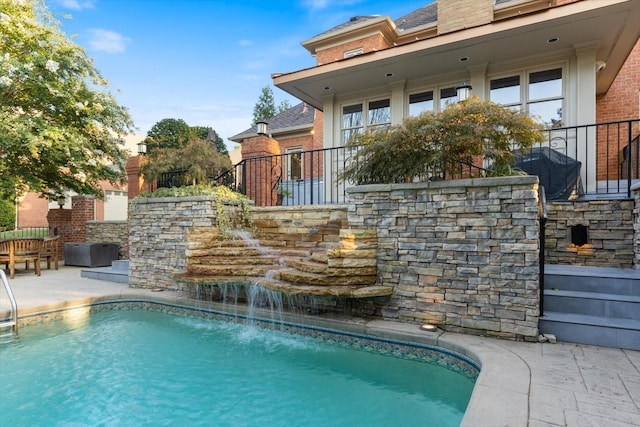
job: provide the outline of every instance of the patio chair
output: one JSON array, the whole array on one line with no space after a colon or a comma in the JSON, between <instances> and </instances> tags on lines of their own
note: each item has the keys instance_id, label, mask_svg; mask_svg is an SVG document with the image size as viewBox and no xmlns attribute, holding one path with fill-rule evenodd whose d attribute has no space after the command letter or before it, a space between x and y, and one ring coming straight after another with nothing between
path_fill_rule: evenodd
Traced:
<instances>
[{"instance_id":1,"label":"patio chair","mask_svg":"<svg viewBox=\"0 0 640 427\"><path fill-rule=\"evenodd\" d=\"M35 274L40 277L41 273L40 262L40 254L43 244L43 238L16 238L10 240L9 255L9 264L10 278L14 279L15 271L15 263L19 261L24 261L26 271L29 271L29 262L33 260L35 267Z\"/></svg>"},{"instance_id":2,"label":"patio chair","mask_svg":"<svg viewBox=\"0 0 640 427\"><path fill-rule=\"evenodd\" d=\"M51 261L54 260L54 266L57 271L59 267L59 243L60 237L58 236L44 238L43 245L40 255L41 258L46 258L47 265L47 269L51 269Z\"/></svg>"},{"instance_id":3,"label":"patio chair","mask_svg":"<svg viewBox=\"0 0 640 427\"><path fill-rule=\"evenodd\" d=\"M9 239L5 240L0 240L0 262L4 262L5 264L5 269L8 270L10 261L11 244Z\"/></svg>"}]
</instances>

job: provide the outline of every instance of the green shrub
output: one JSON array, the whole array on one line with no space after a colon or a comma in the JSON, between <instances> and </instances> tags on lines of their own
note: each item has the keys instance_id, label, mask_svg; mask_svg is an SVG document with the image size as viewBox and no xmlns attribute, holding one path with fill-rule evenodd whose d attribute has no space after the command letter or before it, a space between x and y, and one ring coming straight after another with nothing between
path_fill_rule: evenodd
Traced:
<instances>
[{"instance_id":1,"label":"green shrub","mask_svg":"<svg viewBox=\"0 0 640 427\"><path fill-rule=\"evenodd\" d=\"M462 165L472 165L480 156L491 165L490 170L483 173L495 176L517 172L513 167L514 162L513 149L526 149L543 140L542 125L535 121L524 112L515 111L489 101L482 101L475 97L469 100L451 105L440 113L426 112L419 116L406 118L401 125L355 135L348 145L358 147L358 151L341 174L340 179L358 184L407 182L415 179L424 180L442 179L459 174Z\"/></svg>"}]
</instances>

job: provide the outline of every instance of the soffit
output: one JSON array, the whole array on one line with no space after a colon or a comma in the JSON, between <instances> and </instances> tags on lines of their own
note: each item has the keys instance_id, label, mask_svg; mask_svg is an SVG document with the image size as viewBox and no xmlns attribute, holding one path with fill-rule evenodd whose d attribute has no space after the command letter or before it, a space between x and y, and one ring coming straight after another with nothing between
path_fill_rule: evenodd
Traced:
<instances>
[{"instance_id":1,"label":"soffit","mask_svg":"<svg viewBox=\"0 0 640 427\"><path fill-rule=\"evenodd\" d=\"M606 92L640 35L640 0L608 0L607 2L583 1L549 9L540 12L459 31L319 66L285 74L273 75L274 85L322 111L322 98L351 93L355 93L386 86L395 82L466 73L467 69L484 64L506 63L525 58L541 58L572 54L576 48L597 43L596 59L606 61L607 67L597 74L597 93ZM548 40L554 37L560 39L551 45ZM462 57L470 58L465 63L459 62Z\"/></svg>"}]
</instances>

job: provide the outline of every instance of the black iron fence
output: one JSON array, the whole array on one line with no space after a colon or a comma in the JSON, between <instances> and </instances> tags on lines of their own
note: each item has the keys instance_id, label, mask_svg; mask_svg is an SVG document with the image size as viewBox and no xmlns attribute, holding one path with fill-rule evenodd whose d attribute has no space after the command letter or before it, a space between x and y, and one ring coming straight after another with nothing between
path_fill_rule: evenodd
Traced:
<instances>
[{"instance_id":1,"label":"black iron fence","mask_svg":"<svg viewBox=\"0 0 640 427\"><path fill-rule=\"evenodd\" d=\"M640 180L640 119L549 129L545 131L545 138L543 142L524 153L516 153L516 165L531 175L537 175L546 190L547 200L564 200L594 197L600 198L631 197L631 185Z\"/></svg>"},{"instance_id":2,"label":"black iron fence","mask_svg":"<svg viewBox=\"0 0 640 427\"><path fill-rule=\"evenodd\" d=\"M543 143L523 152L514 152L517 167L531 175L537 175L546 192L547 201L594 197L599 198L631 198L631 184L640 181L640 119L607 123L547 129ZM355 184L338 179L340 174L352 160L358 147L336 147L243 159L233 170L215 177L211 177L209 181L226 185L250 198L258 206L283 206L346 203L346 189ZM487 166L479 158L476 165L460 165L459 173L454 176L438 177L428 174L414 180L447 179L482 175ZM158 187L169 187L185 184L181 181L182 171L174 171L164 175L158 181Z\"/></svg>"}]
</instances>

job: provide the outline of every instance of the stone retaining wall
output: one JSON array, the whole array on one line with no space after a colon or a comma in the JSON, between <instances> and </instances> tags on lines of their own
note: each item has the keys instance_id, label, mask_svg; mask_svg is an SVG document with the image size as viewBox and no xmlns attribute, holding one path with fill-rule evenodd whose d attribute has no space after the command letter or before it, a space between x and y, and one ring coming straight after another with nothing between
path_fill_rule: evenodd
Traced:
<instances>
[{"instance_id":1,"label":"stone retaining wall","mask_svg":"<svg viewBox=\"0 0 640 427\"><path fill-rule=\"evenodd\" d=\"M129 208L130 234L130 273L129 282L132 287L154 287L175 288L180 287L172 275L186 270L187 231L199 227L217 227L217 217L216 204L211 196L195 196L193 197L143 198L131 203ZM296 250L311 247L328 248L338 243L340 230L346 225L347 208L343 206L328 206L264 207L251 208L251 216L255 230L259 230L261 238L285 242L286 246ZM234 207L228 207L231 216L233 214Z\"/></svg>"},{"instance_id":2,"label":"stone retaining wall","mask_svg":"<svg viewBox=\"0 0 640 427\"><path fill-rule=\"evenodd\" d=\"M128 221L87 221L86 226L86 243L97 243L102 242L117 243L119 246L119 259L129 259L129 232Z\"/></svg>"},{"instance_id":3,"label":"stone retaining wall","mask_svg":"<svg viewBox=\"0 0 640 427\"><path fill-rule=\"evenodd\" d=\"M634 199L633 220L634 237L632 245L633 245L634 257L634 266L636 269L640 269L640 183L635 183L631 188Z\"/></svg>"},{"instance_id":4,"label":"stone retaining wall","mask_svg":"<svg viewBox=\"0 0 640 427\"><path fill-rule=\"evenodd\" d=\"M461 180L415 184L369 185L348 189L350 201L348 219L350 228L376 229L378 236L378 284L395 287L393 296L385 303L382 312L384 318L412 322L438 324L446 330L508 338L536 339L538 332L539 302L539 225L537 176Z\"/></svg>"},{"instance_id":5,"label":"stone retaining wall","mask_svg":"<svg viewBox=\"0 0 640 427\"><path fill-rule=\"evenodd\" d=\"M551 202L547 205L548 218L546 224L545 263L550 264L585 265L591 266L631 268L634 264L634 221L633 216L634 200L595 200L589 201ZM579 225L586 227L587 237L587 243L579 246L572 243L572 228Z\"/></svg>"},{"instance_id":6,"label":"stone retaining wall","mask_svg":"<svg viewBox=\"0 0 640 427\"><path fill-rule=\"evenodd\" d=\"M131 287L176 288L176 283L172 277L175 272L183 271L186 267L186 234L188 229L196 227L216 226L216 204L211 196L195 196L190 197L140 198L130 203L129 210L130 235L129 239L130 251L130 268L129 283Z\"/></svg>"}]
</instances>

